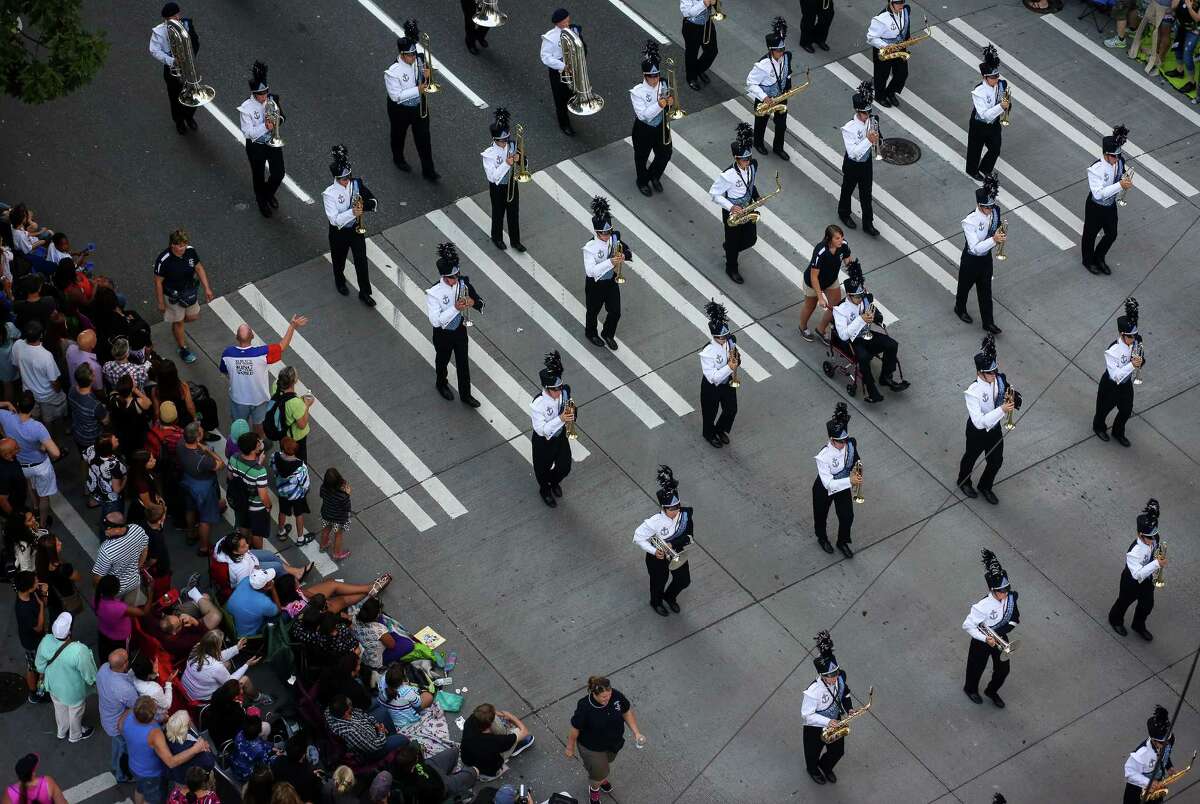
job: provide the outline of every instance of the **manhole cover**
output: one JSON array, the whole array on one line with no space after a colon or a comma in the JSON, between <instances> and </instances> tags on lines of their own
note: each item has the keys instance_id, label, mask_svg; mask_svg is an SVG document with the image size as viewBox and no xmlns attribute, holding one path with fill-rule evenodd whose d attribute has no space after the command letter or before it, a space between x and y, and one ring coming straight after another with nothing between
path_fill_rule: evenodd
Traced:
<instances>
[{"instance_id":1,"label":"manhole cover","mask_svg":"<svg viewBox=\"0 0 1200 804\"><path fill-rule=\"evenodd\" d=\"M0 712L9 712L15 710L25 701L28 694L24 679L21 675L14 673L0 673Z\"/></svg>"},{"instance_id":2,"label":"manhole cover","mask_svg":"<svg viewBox=\"0 0 1200 804\"><path fill-rule=\"evenodd\" d=\"M915 142L902 138L885 138L880 147L883 160L891 164L904 166L913 164L921 158L921 149Z\"/></svg>"}]
</instances>

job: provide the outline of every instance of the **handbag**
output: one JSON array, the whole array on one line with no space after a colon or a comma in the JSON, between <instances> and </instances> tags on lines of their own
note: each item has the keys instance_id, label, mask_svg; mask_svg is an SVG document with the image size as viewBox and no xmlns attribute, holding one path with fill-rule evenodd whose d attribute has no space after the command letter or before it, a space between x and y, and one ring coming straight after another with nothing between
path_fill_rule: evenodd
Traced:
<instances>
[{"instance_id":1,"label":"handbag","mask_svg":"<svg viewBox=\"0 0 1200 804\"><path fill-rule=\"evenodd\" d=\"M443 712L455 713L460 712L464 701L464 696L442 690L438 690L435 696L435 703L441 708Z\"/></svg>"},{"instance_id":2,"label":"handbag","mask_svg":"<svg viewBox=\"0 0 1200 804\"><path fill-rule=\"evenodd\" d=\"M73 589L70 594L60 595L60 599L63 610L73 615L77 615L83 611L83 601L82 597L77 589Z\"/></svg>"}]
</instances>

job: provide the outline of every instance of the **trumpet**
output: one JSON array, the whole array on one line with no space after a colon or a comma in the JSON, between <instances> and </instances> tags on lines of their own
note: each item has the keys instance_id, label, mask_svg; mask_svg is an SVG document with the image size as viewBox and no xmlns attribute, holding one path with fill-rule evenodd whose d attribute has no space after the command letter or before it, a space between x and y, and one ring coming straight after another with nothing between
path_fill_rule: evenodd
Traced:
<instances>
[{"instance_id":1,"label":"trumpet","mask_svg":"<svg viewBox=\"0 0 1200 804\"><path fill-rule=\"evenodd\" d=\"M672 101L664 108L663 145L671 145L670 122L681 119L686 116L687 112L680 108L675 92L676 83L675 79L674 60L668 56L664 61L668 81L660 82L659 91L660 97L671 97Z\"/></svg>"},{"instance_id":2,"label":"trumpet","mask_svg":"<svg viewBox=\"0 0 1200 804\"><path fill-rule=\"evenodd\" d=\"M878 57L880 61L900 59L907 61L911 56L907 48L932 36L926 15L924 22L924 31L918 35L880 49Z\"/></svg>"},{"instance_id":3,"label":"trumpet","mask_svg":"<svg viewBox=\"0 0 1200 804\"><path fill-rule=\"evenodd\" d=\"M979 623L976 628L986 637L993 640L1001 652L1000 657L1000 661L1007 661L1019 644L1017 640L1006 640L985 624Z\"/></svg>"},{"instance_id":4,"label":"trumpet","mask_svg":"<svg viewBox=\"0 0 1200 804\"><path fill-rule=\"evenodd\" d=\"M713 29L709 26L714 23L723 21L727 19L727 15L723 10L721 0L716 0L710 8L709 23L705 27L705 31L702 43L705 47L710 43Z\"/></svg>"},{"instance_id":5,"label":"trumpet","mask_svg":"<svg viewBox=\"0 0 1200 804\"><path fill-rule=\"evenodd\" d=\"M469 300L469 292L466 284L460 276L456 284L456 290L455 301L464 300ZM462 322L465 327L471 327L474 325L469 316L470 306L464 306L460 312L463 320Z\"/></svg>"},{"instance_id":6,"label":"trumpet","mask_svg":"<svg viewBox=\"0 0 1200 804\"><path fill-rule=\"evenodd\" d=\"M869 323L867 324L861 334L861 340L866 341L874 340L874 335ZM875 317L877 310L874 302L872 300L866 312Z\"/></svg>"},{"instance_id":7,"label":"trumpet","mask_svg":"<svg viewBox=\"0 0 1200 804\"><path fill-rule=\"evenodd\" d=\"M735 344L731 342L730 347L730 362L737 363L731 370L730 387L735 389L740 387L741 384L738 375L738 366L740 366L740 353Z\"/></svg>"},{"instance_id":8,"label":"trumpet","mask_svg":"<svg viewBox=\"0 0 1200 804\"><path fill-rule=\"evenodd\" d=\"M1006 431L1012 431L1015 427L1014 417L1014 412L1010 411L1007 415L1006 420L1003 426ZM1015 390L1010 386L1008 386L1005 391L1004 398L1004 403L1015 402Z\"/></svg>"},{"instance_id":9,"label":"trumpet","mask_svg":"<svg viewBox=\"0 0 1200 804\"><path fill-rule=\"evenodd\" d=\"M428 106L427 95L436 93L441 91L441 87L434 79L434 63L429 44L430 40L428 33L422 32L419 37L424 53L425 63L429 73L421 91L420 118L428 118Z\"/></svg>"},{"instance_id":10,"label":"trumpet","mask_svg":"<svg viewBox=\"0 0 1200 804\"><path fill-rule=\"evenodd\" d=\"M268 146L279 148L283 147L285 143L280 134L280 127L284 117L277 101L273 96L268 95L268 98L264 106L264 116L267 121L271 122L270 138L267 143Z\"/></svg>"},{"instance_id":11,"label":"trumpet","mask_svg":"<svg viewBox=\"0 0 1200 804\"><path fill-rule=\"evenodd\" d=\"M183 23L174 19L167 19L166 24L166 33L174 64L171 68L171 73L180 80L184 86L178 98L180 104L191 107L199 107L212 101L215 97L215 89L211 86L203 84L194 59L192 38Z\"/></svg>"},{"instance_id":12,"label":"trumpet","mask_svg":"<svg viewBox=\"0 0 1200 804\"><path fill-rule=\"evenodd\" d=\"M1144 349L1142 340L1139 337L1135 342L1131 350L1133 355L1144 359ZM1134 369L1132 383L1133 385L1138 386L1142 385L1144 381L1142 377L1142 367L1137 365Z\"/></svg>"},{"instance_id":13,"label":"trumpet","mask_svg":"<svg viewBox=\"0 0 1200 804\"><path fill-rule=\"evenodd\" d=\"M1008 259L1006 252L1006 241L998 244L995 251L995 256L997 260L1004 261ZM998 233L1003 233L1006 237L1008 232L1007 227L1007 219L1003 219L997 230Z\"/></svg>"},{"instance_id":14,"label":"trumpet","mask_svg":"<svg viewBox=\"0 0 1200 804\"><path fill-rule=\"evenodd\" d=\"M1168 794L1168 786L1182 777L1192 769L1197 755L1195 750L1189 763L1186 767L1168 774L1161 780L1156 782L1152 782L1144 798L1146 802L1163 800Z\"/></svg>"},{"instance_id":15,"label":"trumpet","mask_svg":"<svg viewBox=\"0 0 1200 804\"><path fill-rule=\"evenodd\" d=\"M613 272L615 284L625 284L626 280L623 274L624 250L619 237L619 233L614 231L611 239L613 256L617 258L613 266Z\"/></svg>"},{"instance_id":16,"label":"trumpet","mask_svg":"<svg viewBox=\"0 0 1200 804\"><path fill-rule=\"evenodd\" d=\"M784 114L787 110L786 100L805 90L811 85L810 68L805 69L805 82L786 91L777 96L767 98L757 104L755 108L755 116L762 117L773 114Z\"/></svg>"},{"instance_id":17,"label":"trumpet","mask_svg":"<svg viewBox=\"0 0 1200 804\"><path fill-rule=\"evenodd\" d=\"M1161 566L1154 572L1153 579L1153 586L1157 589L1165 588L1165 569ZM1160 561L1167 559L1164 541L1160 534L1154 552L1154 558Z\"/></svg>"},{"instance_id":18,"label":"trumpet","mask_svg":"<svg viewBox=\"0 0 1200 804\"><path fill-rule=\"evenodd\" d=\"M662 552L664 558L668 560L668 566L669 570L673 571L678 569L687 563L688 559L684 547L677 551L671 547L669 543L658 535L655 534L650 537L650 543L656 550Z\"/></svg>"},{"instance_id":19,"label":"trumpet","mask_svg":"<svg viewBox=\"0 0 1200 804\"><path fill-rule=\"evenodd\" d=\"M569 440L578 440L578 434L575 419L564 423L564 429ZM578 416L576 404L573 399L569 399L564 403L563 412L572 414L574 417Z\"/></svg>"},{"instance_id":20,"label":"trumpet","mask_svg":"<svg viewBox=\"0 0 1200 804\"><path fill-rule=\"evenodd\" d=\"M1010 125L1010 115L1011 109L1012 93L1007 81L1005 81L1005 86L1002 99L1010 104L1010 108L1004 110L1001 115L999 121L1000 125L1006 127Z\"/></svg>"},{"instance_id":21,"label":"trumpet","mask_svg":"<svg viewBox=\"0 0 1200 804\"><path fill-rule=\"evenodd\" d=\"M509 184L506 201L511 203L515 194L515 188L512 183L529 183L532 178L527 166L527 157L524 140L524 128L520 123L514 126L515 141L514 152L516 156Z\"/></svg>"},{"instance_id":22,"label":"trumpet","mask_svg":"<svg viewBox=\"0 0 1200 804\"><path fill-rule=\"evenodd\" d=\"M473 23L478 26L488 28L500 27L508 21L508 15L501 12L499 8L499 0L477 0L476 12L472 19Z\"/></svg>"},{"instance_id":23,"label":"trumpet","mask_svg":"<svg viewBox=\"0 0 1200 804\"><path fill-rule=\"evenodd\" d=\"M1127 180L1132 180L1135 172L1133 165L1127 165L1122 175L1122 181ZM1128 189L1123 188L1121 191L1117 201L1117 205L1122 207L1127 206L1127 197Z\"/></svg>"},{"instance_id":24,"label":"trumpet","mask_svg":"<svg viewBox=\"0 0 1200 804\"><path fill-rule=\"evenodd\" d=\"M356 178L354 181L354 189L351 199L351 207L353 211L356 223L355 222L354 233L361 235L366 235L367 230L363 222L363 200L361 195L358 191L359 186L359 182Z\"/></svg>"},{"instance_id":25,"label":"trumpet","mask_svg":"<svg viewBox=\"0 0 1200 804\"><path fill-rule=\"evenodd\" d=\"M862 494L862 478L863 468L861 460L856 460L852 467L851 474L851 479L852 501L857 504L865 503L865 498ZM856 474L860 478L857 482L853 479Z\"/></svg>"},{"instance_id":26,"label":"trumpet","mask_svg":"<svg viewBox=\"0 0 1200 804\"><path fill-rule=\"evenodd\" d=\"M877 135L877 140L872 146L872 151L873 157L877 162L883 159L881 148L883 140L880 127L880 119L878 115L870 114L868 120L870 127Z\"/></svg>"},{"instance_id":27,"label":"trumpet","mask_svg":"<svg viewBox=\"0 0 1200 804\"><path fill-rule=\"evenodd\" d=\"M871 709L873 698L873 685L869 690L868 701L865 706L851 711L838 721L838 725L828 725L822 730L821 737L823 743L831 744L847 736L850 731L849 722L863 715Z\"/></svg>"},{"instance_id":28,"label":"trumpet","mask_svg":"<svg viewBox=\"0 0 1200 804\"><path fill-rule=\"evenodd\" d=\"M738 213L731 213L728 218L728 225L737 226L747 223L757 223L761 214L755 210L766 204L770 199L782 192L779 172L777 172L775 179L777 190L748 204Z\"/></svg>"}]
</instances>

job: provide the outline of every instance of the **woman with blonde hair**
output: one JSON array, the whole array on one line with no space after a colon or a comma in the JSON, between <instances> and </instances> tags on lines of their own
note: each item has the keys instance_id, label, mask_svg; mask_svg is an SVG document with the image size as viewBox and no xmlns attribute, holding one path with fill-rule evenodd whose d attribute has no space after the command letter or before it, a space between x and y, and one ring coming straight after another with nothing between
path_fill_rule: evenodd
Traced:
<instances>
[{"instance_id":1,"label":"woman with blonde hair","mask_svg":"<svg viewBox=\"0 0 1200 804\"><path fill-rule=\"evenodd\" d=\"M188 751L197 741L200 736L192 731L192 722L188 712L181 709L170 716L163 728L168 750L174 755ZM192 768L198 768L206 773L212 771L215 766L215 756L210 750L195 755L191 761L171 770L170 776L178 784L186 784Z\"/></svg>"},{"instance_id":2,"label":"woman with blonde hair","mask_svg":"<svg viewBox=\"0 0 1200 804\"><path fill-rule=\"evenodd\" d=\"M353 769L343 765L336 768L331 777L325 783L323 790L323 804L358 804L359 800L354 791L357 782Z\"/></svg>"}]
</instances>

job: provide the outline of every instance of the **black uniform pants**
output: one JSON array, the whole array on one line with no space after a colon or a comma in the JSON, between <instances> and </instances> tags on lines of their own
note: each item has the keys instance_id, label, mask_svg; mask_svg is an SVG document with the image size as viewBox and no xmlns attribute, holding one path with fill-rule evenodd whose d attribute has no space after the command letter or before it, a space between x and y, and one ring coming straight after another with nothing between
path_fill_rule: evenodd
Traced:
<instances>
[{"instance_id":1,"label":"black uniform pants","mask_svg":"<svg viewBox=\"0 0 1200 804\"><path fill-rule=\"evenodd\" d=\"M1154 588L1152 576L1139 582L1134 579L1126 566L1121 572L1119 594L1108 615L1109 624L1123 626L1125 614L1129 606L1136 602L1132 623L1134 630L1144 629L1146 621L1154 606Z\"/></svg>"},{"instance_id":2,"label":"black uniform pants","mask_svg":"<svg viewBox=\"0 0 1200 804\"><path fill-rule=\"evenodd\" d=\"M510 243L520 244L519 202L520 184L512 180L512 174L510 170L510 184L499 184L489 183L489 193L491 204L491 239L495 241L502 241L504 224L506 216ZM511 202L507 200L510 185L513 193Z\"/></svg>"},{"instance_id":3,"label":"black uniform pants","mask_svg":"<svg viewBox=\"0 0 1200 804\"><path fill-rule=\"evenodd\" d=\"M393 162L398 165L406 162L404 152L408 132L411 127L418 156L421 162L423 176L430 176L435 172L432 156L429 121L428 117L422 118L420 114L420 103L416 106L407 106L393 102L389 97L387 103L387 110L390 123L390 143Z\"/></svg>"},{"instance_id":4,"label":"black uniform pants","mask_svg":"<svg viewBox=\"0 0 1200 804\"><path fill-rule=\"evenodd\" d=\"M1125 786L1122 802L1122 804L1142 804L1143 800L1143 788L1127 782Z\"/></svg>"},{"instance_id":5,"label":"black uniform pants","mask_svg":"<svg viewBox=\"0 0 1200 804\"><path fill-rule=\"evenodd\" d=\"M353 223L340 229L331 226L329 230L329 240L335 284L339 289L346 285L345 268L347 254L352 253L360 294L368 294L372 292L365 246L365 236L356 234Z\"/></svg>"},{"instance_id":6,"label":"black uniform pants","mask_svg":"<svg viewBox=\"0 0 1200 804\"><path fill-rule=\"evenodd\" d=\"M991 292L993 273L993 260L991 252L981 256L972 254L964 247L960 260L956 293L955 310L959 312L965 312L968 298L972 288L976 288L982 326L986 327L993 324L993 305Z\"/></svg>"},{"instance_id":7,"label":"black uniform pants","mask_svg":"<svg viewBox=\"0 0 1200 804\"><path fill-rule=\"evenodd\" d=\"M709 439L720 432L730 433L737 411L737 401L736 390L727 381L716 386L705 378L701 379L700 396L704 438Z\"/></svg>"},{"instance_id":8,"label":"black uniform pants","mask_svg":"<svg viewBox=\"0 0 1200 804\"><path fill-rule=\"evenodd\" d=\"M1001 649L997 647L991 647L985 642L971 638L967 659L964 690L969 693L978 694L978 685L990 657L993 668L991 678L984 690L985 694L997 694L1010 672L1010 662L1006 660L1001 660Z\"/></svg>"},{"instance_id":9,"label":"black uniform pants","mask_svg":"<svg viewBox=\"0 0 1200 804\"><path fill-rule=\"evenodd\" d=\"M571 84L563 82L561 72L552 68L548 68L549 79L551 87L554 105L558 124L560 128L570 128L571 124L567 108L568 102L574 93Z\"/></svg>"},{"instance_id":10,"label":"black uniform pants","mask_svg":"<svg viewBox=\"0 0 1200 804\"><path fill-rule=\"evenodd\" d=\"M669 561L665 559L658 559L654 555L646 554L646 565L649 576L650 594L650 604L655 607L665 602L676 602L680 593L690 585L690 575L689 564L685 563L673 572L669 568Z\"/></svg>"},{"instance_id":11,"label":"black uniform pants","mask_svg":"<svg viewBox=\"0 0 1200 804\"><path fill-rule=\"evenodd\" d=\"M814 529L818 542L828 542L826 523L830 506L834 507L838 520L837 545L851 544L851 529L854 517L851 489L845 489L830 496L818 476L814 481L812 492Z\"/></svg>"},{"instance_id":12,"label":"black uniform pants","mask_svg":"<svg viewBox=\"0 0 1200 804\"><path fill-rule=\"evenodd\" d=\"M999 157L1002 143L1002 127L998 119L990 123L978 120L973 111L969 120L965 170L969 173L980 172L986 176L992 172ZM981 156L986 146L986 155Z\"/></svg>"},{"instance_id":13,"label":"black uniform pants","mask_svg":"<svg viewBox=\"0 0 1200 804\"><path fill-rule=\"evenodd\" d=\"M486 39L489 28L476 25L472 20L476 12L477 5L476 0L460 0L461 7L464 19L465 40L467 45L470 46L478 42L482 42Z\"/></svg>"},{"instance_id":14,"label":"black uniform pants","mask_svg":"<svg viewBox=\"0 0 1200 804\"><path fill-rule=\"evenodd\" d=\"M832 0L800 0L802 15L800 26L800 45L810 45L826 42L829 31L835 14Z\"/></svg>"},{"instance_id":15,"label":"black uniform pants","mask_svg":"<svg viewBox=\"0 0 1200 804\"><path fill-rule=\"evenodd\" d=\"M961 460L959 473L956 485L960 485L971 478L972 471L976 461L980 455L986 452L985 467L980 477L978 490L990 490L1003 462L1003 444L1002 425L998 424L989 430L978 430L968 418L966 426L966 448Z\"/></svg>"},{"instance_id":16,"label":"black uniform pants","mask_svg":"<svg viewBox=\"0 0 1200 804\"><path fill-rule=\"evenodd\" d=\"M774 135L772 147L776 153L784 151L785 136L787 127L787 112L754 117L754 141L756 145L765 145L765 135L768 122L774 120Z\"/></svg>"},{"instance_id":17,"label":"black uniform pants","mask_svg":"<svg viewBox=\"0 0 1200 804\"><path fill-rule=\"evenodd\" d=\"M283 149L264 144L246 141L246 151L251 170L253 187L257 203L260 207L265 206L274 197L285 176Z\"/></svg>"},{"instance_id":18,"label":"black uniform pants","mask_svg":"<svg viewBox=\"0 0 1200 804\"><path fill-rule=\"evenodd\" d=\"M1085 204L1084 228L1082 235L1082 260L1085 265L1091 264L1096 260L1103 260L1117 238L1118 216L1116 203L1106 206L1097 204L1089 191ZM1104 235L1097 244L1095 236L1102 231Z\"/></svg>"},{"instance_id":19,"label":"black uniform pants","mask_svg":"<svg viewBox=\"0 0 1200 804\"><path fill-rule=\"evenodd\" d=\"M613 278L598 281L588 276L585 281L585 336L592 337L597 334L598 314L602 308L606 310L606 317L601 335L604 339L614 337L617 325L621 316L621 300L619 286Z\"/></svg>"},{"instance_id":20,"label":"black uniform pants","mask_svg":"<svg viewBox=\"0 0 1200 804\"><path fill-rule=\"evenodd\" d=\"M875 97L881 99L885 98L889 99L903 91L909 71L907 60L900 58L885 60L880 60L878 49L872 49L873 70L873 77L875 92Z\"/></svg>"},{"instance_id":21,"label":"black uniform pants","mask_svg":"<svg viewBox=\"0 0 1200 804\"><path fill-rule=\"evenodd\" d=\"M868 393L874 396L878 394L878 388L871 367L871 359L876 356L882 356L882 364L879 376L881 381L891 380L897 366L898 343L885 333L875 332L870 340L864 340L860 337L854 340L853 346L858 362L858 366Z\"/></svg>"},{"instance_id":22,"label":"black uniform pants","mask_svg":"<svg viewBox=\"0 0 1200 804\"><path fill-rule=\"evenodd\" d=\"M716 27L710 18L704 25L697 25L684 19L682 23L682 35L684 40L685 58L685 72L686 80L690 82L697 80L700 74L704 73L711 67L718 53L718 48ZM704 44L706 32L708 37L708 45Z\"/></svg>"},{"instance_id":23,"label":"black uniform pants","mask_svg":"<svg viewBox=\"0 0 1200 804\"><path fill-rule=\"evenodd\" d=\"M1125 425L1132 413L1134 394L1134 389L1131 378L1119 384L1113 381L1106 370L1102 375L1098 385L1095 414L1092 425L1094 431L1107 429L1106 420L1108 415L1114 407L1118 410L1111 428L1112 435L1125 437Z\"/></svg>"},{"instance_id":24,"label":"black uniform pants","mask_svg":"<svg viewBox=\"0 0 1200 804\"><path fill-rule=\"evenodd\" d=\"M171 73L170 68L164 65L163 74L169 101L172 120L177 124L194 118L197 107L186 106L179 102L179 97L184 87L183 82Z\"/></svg>"},{"instance_id":25,"label":"black uniform pants","mask_svg":"<svg viewBox=\"0 0 1200 804\"><path fill-rule=\"evenodd\" d=\"M532 437L532 455L535 478L542 493L548 492L552 485L561 483L570 473L572 466L572 459L569 440L564 427L550 440L534 433Z\"/></svg>"},{"instance_id":26,"label":"black uniform pants","mask_svg":"<svg viewBox=\"0 0 1200 804\"><path fill-rule=\"evenodd\" d=\"M873 159L869 154L867 159L861 162L857 162L844 155L842 170L843 174L838 206L838 216L845 218L851 216L851 200L853 192L857 188L862 209L862 221L864 228L873 222L872 188L873 182Z\"/></svg>"},{"instance_id":27,"label":"black uniform pants","mask_svg":"<svg viewBox=\"0 0 1200 804\"><path fill-rule=\"evenodd\" d=\"M805 725L803 729L803 746L806 768L809 773L814 775L821 771L832 770L845 753L845 737L827 746L821 738L823 728Z\"/></svg>"},{"instance_id":28,"label":"black uniform pants","mask_svg":"<svg viewBox=\"0 0 1200 804\"><path fill-rule=\"evenodd\" d=\"M439 327L433 329L432 341L435 349L435 365L436 383L438 387L446 386L448 382L448 364L452 353L455 361L459 396L469 396L471 391L470 373L469 369L467 328L461 324L455 330L449 330Z\"/></svg>"},{"instance_id":29,"label":"black uniform pants","mask_svg":"<svg viewBox=\"0 0 1200 804\"><path fill-rule=\"evenodd\" d=\"M744 223L738 226L729 226L729 210L722 210L722 218L724 229L724 241L723 245L726 261L726 272L731 273L738 270L739 252L752 248L757 243L757 224L750 222Z\"/></svg>"},{"instance_id":30,"label":"black uniform pants","mask_svg":"<svg viewBox=\"0 0 1200 804\"><path fill-rule=\"evenodd\" d=\"M671 145L663 143L665 118L658 126L651 126L638 119L634 121L632 134L637 186L644 187L653 179L661 178L672 156L673 150ZM654 158L646 165L652 153Z\"/></svg>"}]
</instances>

